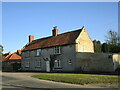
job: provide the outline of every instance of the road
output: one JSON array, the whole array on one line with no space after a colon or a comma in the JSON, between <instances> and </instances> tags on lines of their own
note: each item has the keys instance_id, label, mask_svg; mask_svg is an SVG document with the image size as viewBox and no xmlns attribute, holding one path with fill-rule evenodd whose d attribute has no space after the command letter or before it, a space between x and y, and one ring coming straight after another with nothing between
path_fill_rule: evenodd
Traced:
<instances>
[{"instance_id":1,"label":"road","mask_svg":"<svg viewBox=\"0 0 120 90\"><path fill-rule=\"evenodd\" d=\"M2 84L0 81L0 85L2 85L3 90L5 89L3 88L20 88L24 89L37 88L48 88L52 89L59 88L116 88L119 86L115 85L94 85L96 84L92 85L93 84L87 85L81 85L71 84L56 82L44 80L36 79L37 78L33 78L30 76L37 74L43 74L41 73L33 73L19 72L21 73L17 72L18 73L12 72L14 73L9 72L6 72L2 73Z\"/></svg>"}]
</instances>

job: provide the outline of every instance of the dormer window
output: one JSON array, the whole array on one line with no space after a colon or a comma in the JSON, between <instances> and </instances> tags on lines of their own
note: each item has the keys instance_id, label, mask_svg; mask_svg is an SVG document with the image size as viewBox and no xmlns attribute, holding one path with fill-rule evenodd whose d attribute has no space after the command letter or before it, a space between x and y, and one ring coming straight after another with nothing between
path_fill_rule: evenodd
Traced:
<instances>
[{"instance_id":1,"label":"dormer window","mask_svg":"<svg viewBox=\"0 0 120 90\"><path fill-rule=\"evenodd\" d=\"M60 54L61 52L60 46L55 46L54 49L54 54Z\"/></svg>"},{"instance_id":2,"label":"dormer window","mask_svg":"<svg viewBox=\"0 0 120 90\"><path fill-rule=\"evenodd\" d=\"M36 56L40 56L41 50L42 49L37 49L36 52Z\"/></svg>"}]
</instances>

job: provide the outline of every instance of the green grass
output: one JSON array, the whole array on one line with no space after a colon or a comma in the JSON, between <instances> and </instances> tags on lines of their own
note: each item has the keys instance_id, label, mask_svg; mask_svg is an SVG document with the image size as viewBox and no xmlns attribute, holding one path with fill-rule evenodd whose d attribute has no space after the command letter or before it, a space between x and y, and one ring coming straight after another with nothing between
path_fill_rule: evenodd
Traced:
<instances>
[{"instance_id":1,"label":"green grass","mask_svg":"<svg viewBox=\"0 0 120 90\"><path fill-rule=\"evenodd\" d=\"M53 73L49 74L47 74L33 75L32 77L40 79L49 80L51 81L62 82L66 83L79 84L83 85L86 84L101 83L112 83L110 84L114 83L118 83L118 76L112 75L98 75L84 74L61 74L57 73L59 74Z\"/></svg>"}]
</instances>

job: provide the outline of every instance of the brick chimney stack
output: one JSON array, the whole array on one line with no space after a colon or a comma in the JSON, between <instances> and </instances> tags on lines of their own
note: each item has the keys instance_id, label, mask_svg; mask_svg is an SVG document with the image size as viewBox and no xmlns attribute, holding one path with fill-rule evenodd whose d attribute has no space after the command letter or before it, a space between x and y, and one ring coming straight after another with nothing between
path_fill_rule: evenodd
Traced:
<instances>
[{"instance_id":1,"label":"brick chimney stack","mask_svg":"<svg viewBox=\"0 0 120 90\"><path fill-rule=\"evenodd\" d=\"M54 28L53 26L52 35L53 36L57 36L58 34L58 29L56 25Z\"/></svg>"},{"instance_id":2,"label":"brick chimney stack","mask_svg":"<svg viewBox=\"0 0 120 90\"><path fill-rule=\"evenodd\" d=\"M33 41L34 40L34 36L33 35L29 35L29 43Z\"/></svg>"}]
</instances>

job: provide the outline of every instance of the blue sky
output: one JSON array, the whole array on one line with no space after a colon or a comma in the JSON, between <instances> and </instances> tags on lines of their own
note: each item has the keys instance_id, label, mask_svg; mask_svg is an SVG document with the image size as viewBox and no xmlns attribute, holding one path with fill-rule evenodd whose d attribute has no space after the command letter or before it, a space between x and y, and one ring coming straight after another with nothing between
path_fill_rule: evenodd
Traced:
<instances>
[{"instance_id":1,"label":"blue sky","mask_svg":"<svg viewBox=\"0 0 120 90\"><path fill-rule=\"evenodd\" d=\"M64 2L17 2L3 2L2 5L2 44L4 47L4 53L9 51L14 52L17 50L22 48L28 41L28 36L30 35L34 35L36 40L37 39L43 37L49 36L51 35L52 25L53 24L59 28L59 33L62 33L78 29L82 27L83 26L85 26L92 40L96 39L97 40L101 40L99 41L104 42L105 36L108 30L112 29L110 30L118 31L118 3L116 2L84 2L75 2L77 3L70 2L72 3Z\"/></svg>"}]
</instances>

